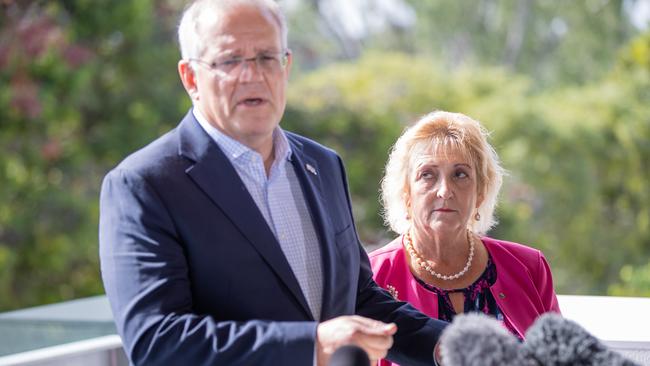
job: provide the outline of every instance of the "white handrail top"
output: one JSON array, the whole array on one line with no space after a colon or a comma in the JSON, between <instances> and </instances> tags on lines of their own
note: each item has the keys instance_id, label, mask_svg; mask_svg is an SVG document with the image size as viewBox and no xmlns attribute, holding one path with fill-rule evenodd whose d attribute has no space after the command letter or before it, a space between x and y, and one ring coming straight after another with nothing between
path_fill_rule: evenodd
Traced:
<instances>
[{"instance_id":1,"label":"white handrail top","mask_svg":"<svg viewBox=\"0 0 650 366\"><path fill-rule=\"evenodd\" d=\"M602 296L590 296L558 295L559 305L564 317L575 321L596 337L608 344L620 347L626 345L650 349L650 317L648 313L650 309L650 298Z\"/></svg>"},{"instance_id":2,"label":"white handrail top","mask_svg":"<svg viewBox=\"0 0 650 366\"><path fill-rule=\"evenodd\" d=\"M122 348L121 338L117 335L109 335L96 338L54 346L13 354L8 356L0 357L0 366L21 365L27 365L33 363L38 363L46 361L50 361L62 357L69 357L87 353Z\"/></svg>"}]
</instances>

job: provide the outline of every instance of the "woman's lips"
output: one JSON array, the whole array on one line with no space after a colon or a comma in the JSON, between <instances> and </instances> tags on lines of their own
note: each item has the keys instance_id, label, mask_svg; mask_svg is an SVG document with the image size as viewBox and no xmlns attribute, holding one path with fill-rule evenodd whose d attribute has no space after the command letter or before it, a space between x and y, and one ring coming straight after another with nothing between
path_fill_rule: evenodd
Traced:
<instances>
[{"instance_id":1,"label":"woman's lips","mask_svg":"<svg viewBox=\"0 0 650 366\"><path fill-rule=\"evenodd\" d=\"M440 212L452 212L456 211L448 208L439 208L441 209L436 209L433 211Z\"/></svg>"}]
</instances>

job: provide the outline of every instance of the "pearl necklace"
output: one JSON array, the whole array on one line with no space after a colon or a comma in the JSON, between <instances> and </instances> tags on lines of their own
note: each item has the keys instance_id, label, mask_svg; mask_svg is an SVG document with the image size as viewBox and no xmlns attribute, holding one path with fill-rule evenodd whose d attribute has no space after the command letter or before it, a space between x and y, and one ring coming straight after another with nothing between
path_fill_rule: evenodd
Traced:
<instances>
[{"instance_id":1,"label":"pearl necklace","mask_svg":"<svg viewBox=\"0 0 650 366\"><path fill-rule=\"evenodd\" d=\"M406 249L414 261L423 269L436 278L447 281L450 280L454 280L461 277L468 271L471 266L474 253L474 239L469 230L467 232L467 238L470 245L470 252L466 263L463 269L458 273L451 275L444 275L437 272L432 269L427 260L426 260L413 248L410 231L404 235L403 240Z\"/></svg>"}]
</instances>

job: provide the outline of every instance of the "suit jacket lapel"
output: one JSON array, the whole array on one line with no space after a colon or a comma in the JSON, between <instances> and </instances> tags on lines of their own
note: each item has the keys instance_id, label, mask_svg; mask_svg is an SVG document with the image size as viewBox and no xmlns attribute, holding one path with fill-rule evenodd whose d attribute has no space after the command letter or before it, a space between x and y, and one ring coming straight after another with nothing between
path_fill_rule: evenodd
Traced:
<instances>
[{"instance_id":1,"label":"suit jacket lapel","mask_svg":"<svg viewBox=\"0 0 650 366\"><path fill-rule=\"evenodd\" d=\"M329 313L331 297L333 281L332 276L334 272L333 267L335 260L334 238L332 234L332 225L323 205L324 199L321 187L320 172L317 162L303 151L301 144L294 139L289 138L293 153L292 159L292 163L297 176L301 184L306 201L312 215L312 221L319 239L321 255L323 275L323 295L320 320L325 320L331 317Z\"/></svg>"},{"instance_id":2,"label":"suit jacket lapel","mask_svg":"<svg viewBox=\"0 0 650 366\"><path fill-rule=\"evenodd\" d=\"M184 119L179 127L180 140L179 153L191 159L196 162L185 171L191 178L230 219L240 232L255 248L273 270L282 280L300 304L308 317L312 318L307 302L278 242L235 169L225 155L201 127L190 112Z\"/></svg>"}]
</instances>

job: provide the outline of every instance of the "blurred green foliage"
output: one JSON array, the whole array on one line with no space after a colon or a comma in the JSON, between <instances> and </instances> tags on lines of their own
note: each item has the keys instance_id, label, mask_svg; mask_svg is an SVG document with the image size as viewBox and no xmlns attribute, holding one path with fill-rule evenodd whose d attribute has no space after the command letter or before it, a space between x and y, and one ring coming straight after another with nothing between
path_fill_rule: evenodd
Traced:
<instances>
[{"instance_id":1,"label":"blurred green foliage","mask_svg":"<svg viewBox=\"0 0 650 366\"><path fill-rule=\"evenodd\" d=\"M127 154L171 128L189 105L175 72L177 50L173 42L175 21L171 9L151 1L63 1L59 2L32 2L11 5L3 9L0 40L0 309L17 308L96 294L103 292L99 276L97 249L98 191L101 179L107 170Z\"/></svg>"},{"instance_id":2,"label":"blurred green foliage","mask_svg":"<svg viewBox=\"0 0 650 366\"><path fill-rule=\"evenodd\" d=\"M638 93L650 84L639 85L639 79L631 79L629 74L636 71L621 69L599 82L590 85L533 92L530 80L495 68L474 68L449 71L427 58L416 58L402 54L371 53L352 63L335 64L306 76L296 83L290 91L290 110L284 123L286 127L316 138L340 151L347 165L358 226L366 244L376 245L387 241L391 235L382 230L377 192L387 152L405 125L423 114L435 109L459 111L481 120L492 133L493 143L510 173L506 180L498 213L501 223L491 234L496 237L526 243L544 250L553 267L559 291L565 293L606 293L608 285L619 280L619 270L624 265L643 265L650 256L650 233L648 210L650 206L650 100Z\"/></svg>"},{"instance_id":3,"label":"blurred green foliage","mask_svg":"<svg viewBox=\"0 0 650 366\"><path fill-rule=\"evenodd\" d=\"M630 265L626 265L621 268L620 275L620 282L612 284L609 288L608 293L613 296L627 296L650 297L650 264L648 264L637 267Z\"/></svg>"},{"instance_id":4,"label":"blurred green foliage","mask_svg":"<svg viewBox=\"0 0 650 366\"><path fill-rule=\"evenodd\" d=\"M539 56L543 38L531 29L514 62L503 62L502 56L512 51L501 50L497 40L507 36L505 25L477 28L482 22L470 17L466 28L458 20L468 13L467 2L414 2L421 25L414 33L386 35L386 44L374 38L359 58L319 65L314 59L319 51L331 59L336 46L332 41L319 48L319 36L309 33L314 14L289 20L300 30L291 40L298 66L290 83L289 105L282 125L339 150L346 164L357 223L363 242L370 247L386 243L391 237L381 222L378 188L388 150L405 125L434 109L462 112L483 122L492 133L492 141L509 172L498 211L500 223L491 236L526 243L544 250L552 265L558 292L649 296L650 288L650 188L650 34L640 35L619 47L629 30L615 15L617 1L599 9L601 22L578 16L583 10L576 1L562 5L573 32L568 45L559 41L553 52L567 62L557 64ZM53 2L42 1L4 2L0 23L0 311L102 293L97 254L98 193L102 176L125 156L175 126L190 105L176 74L175 24L183 2L171 0L107 1L70 0ZM453 41L452 27L460 27L463 34L477 34L470 62L455 65L447 53L439 57L432 43ZM553 20L551 2L534 2L538 29ZM512 14L514 2L502 1L496 11ZM618 29L611 38L599 36L609 28ZM592 68L578 60L598 63Z\"/></svg>"}]
</instances>

